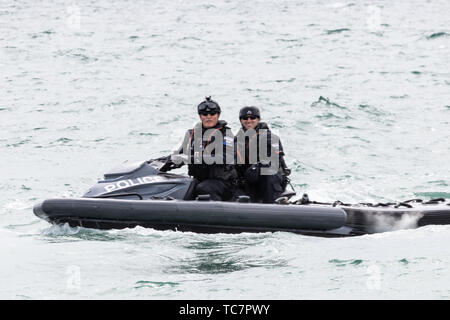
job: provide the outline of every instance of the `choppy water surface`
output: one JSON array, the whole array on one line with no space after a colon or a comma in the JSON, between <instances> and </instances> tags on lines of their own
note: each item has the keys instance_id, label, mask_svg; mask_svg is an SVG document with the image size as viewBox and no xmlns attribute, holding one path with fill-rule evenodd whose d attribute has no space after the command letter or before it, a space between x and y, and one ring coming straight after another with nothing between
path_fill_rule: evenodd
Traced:
<instances>
[{"instance_id":1,"label":"choppy water surface","mask_svg":"<svg viewBox=\"0 0 450 320\"><path fill-rule=\"evenodd\" d=\"M448 1L269 1L245 2L230 1L79 1L71 3L49 1L42 3L0 1L0 214L1 298L12 299L96 298L117 299L216 299L417 298L450 299L450 227L434 226L345 239L324 239L284 233L206 235L136 228L118 231L102 231L52 226L32 215L32 205L47 198L80 196L108 169L125 160L139 160L164 155L178 147L185 131L197 121L195 106L208 94L222 105L222 117L238 130L237 112L243 105L258 105L265 120L281 136L297 193L307 192L312 200L358 202L450 197L450 129L450 22Z\"/></svg>"}]
</instances>

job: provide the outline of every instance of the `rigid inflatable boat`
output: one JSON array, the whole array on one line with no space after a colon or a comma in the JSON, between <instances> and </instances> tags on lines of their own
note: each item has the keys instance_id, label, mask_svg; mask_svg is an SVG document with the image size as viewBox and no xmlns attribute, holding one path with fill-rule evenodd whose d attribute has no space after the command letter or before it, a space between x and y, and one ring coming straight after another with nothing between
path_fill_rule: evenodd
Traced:
<instances>
[{"instance_id":1,"label":"rigid inflatable boat","mask_svg":"<svg viewBox=\"0 0 450 320\"><path fill-rule=\"evenodd\" d=\"M269 232L282 231L326 237L353 236L402 229L414 228L434 224L450 224L450 202L442 198L426 201L415 199L397 203L376 203L345 204L339 201L332 203L322 203L309 200L306 194L295 202L290 200L296 192L286 192L273 204L251 203L248 196L241 196L231 202L210 201L208 196L199 196L193 200L193 191L196 181L190 177L166 172L169 165L167 161L151 160L143 162L125 162L109 172L81 198L69 199L49 199L35 205L33 210L36 215L54 224L68 224L73 227L77 226L100 229L119 229L140 226L162 230L171 230L212 233Z\"/></svg>"}]
</instances>

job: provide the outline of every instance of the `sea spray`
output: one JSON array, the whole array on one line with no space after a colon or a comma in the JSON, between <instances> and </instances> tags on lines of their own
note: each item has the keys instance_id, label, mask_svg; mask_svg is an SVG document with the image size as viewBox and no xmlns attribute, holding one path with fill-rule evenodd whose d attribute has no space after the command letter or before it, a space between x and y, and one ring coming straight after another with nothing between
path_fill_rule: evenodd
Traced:
<instances>
[{"instance_id":1,"label":"sea spray","mask_svg":"<svg viewBox=\"0 0 450 320\"><path fill-rule=\"evenodd\" d=\"M61 236L74 235L79 233L83 228L76 226L78 227L72 227L67 223L66 223L62 225L52 225L42 230L41 229L41 234L47 236Z\"/></svg>"},{"instance_id":2,"label":"sea spray","mask_svg":"<svg viewBox=\"0 0 450 320\"><path fill-rule=\"evenodd\" d=\"M417 228L419 219L423 217L423 214L419 212L404 213L401 215L391 215L384 212L379 212L367 216L367 220L370 226L371 226L369 231L375 233L391 231L400 230L412 229Z\"/></svg>"}]
</instances>

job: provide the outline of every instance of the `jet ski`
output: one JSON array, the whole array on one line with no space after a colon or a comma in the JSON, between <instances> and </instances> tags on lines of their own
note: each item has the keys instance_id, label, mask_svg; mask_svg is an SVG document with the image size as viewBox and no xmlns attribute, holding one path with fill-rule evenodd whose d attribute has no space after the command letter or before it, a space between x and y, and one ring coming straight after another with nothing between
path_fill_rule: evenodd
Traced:
<instances>
[{"instance_id":1,"label":"jet ski","mask_svg":"<svg viewBox=\"0 0 450 320\"><path fill-rule=\"evenodd\" d=\"M401 229L415 228L433 224L450 224L450 202L442 198L429 200L413 199L397 203L370 203L348 204L337 201L330 203L311 201L305 193L301 199L291 200L296 193L287 191L273 204L252 203L248 196L240 196L232 201L222 202L210 200L208 195L193 196L193 191L197 181L188 176L167 172L174 163L162 158L154 160L134 162L126 161L105 174L103 179L92 187L80 198L49 199L35 205L33 209L35 215L53 224L68 224L73 227L80 227L100 229L115 229L132 228L138 226L160 230L171 230L204 233L274 232L281 231L314 236L331 237L354 236Z\"/></svg>"}]
</instances>

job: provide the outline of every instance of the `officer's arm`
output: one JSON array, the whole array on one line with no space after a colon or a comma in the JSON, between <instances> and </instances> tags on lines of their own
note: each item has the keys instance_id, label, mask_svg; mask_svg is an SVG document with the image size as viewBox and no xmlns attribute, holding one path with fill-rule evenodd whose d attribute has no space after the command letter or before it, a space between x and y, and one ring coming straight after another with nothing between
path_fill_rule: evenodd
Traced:
<instances>
[{"instance_id":1,"label":"officer's arm","mask_svg":"<svg viewBox=\"0 0 450 320\"><path fill-rule=\"evenodd\" d=\"M187 130L187 131L185 134L182 144L175 153L176 154L184 154L189 155L190 153L190 146L191 134L191 130Z\"/></svg>"},{"instance_id":2,"label":"officer's arm","mask_svg":"<svg viewBox=\"0 0 450 320\"><path fill-rule=\"evenodd\" d=\"M173 153L165 157L161 157L166 161L166 165L164 167L164 171L168 171L182 167L184 164L188 163L187 158L189 156L190 146L190 138L191 134L189 129L185 135L181 146Z\"/></svg>"},{"instance_id":3,"label":"officer's arm","mask_svg":"<svg viewBox=\"0 0 450 320\"><path fill-rule=\"evenodd\" d=\"M283 171L284 175L288 176L291 172L292 171L288 168L284 159L284 155L285 155L282 144L280 138L276 135L272 133L269 136L268 140L268 144L271 144L267 146L269 147L271 151L271 155L275 153L276 154L278 154L279 158L279 166ZM277 138L273 139L272 140L272 135Z\"/></svg>"},{"instance_id":4,"label":"officer's arm","mask_svg":"<svg viewBox=\"0 0 450 320\"><path fill-rule=\"evenodd\" d=\"M284 159L284 157L285 153L284 153L281 141L280 139L279 144L279 153L280 157L279 159L280 163L280 167L283 171L284 173L284 175L289 176L291 172L291 169L288 168Z\"/></svg>"}]
</instances>

